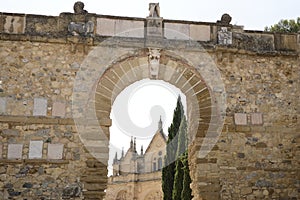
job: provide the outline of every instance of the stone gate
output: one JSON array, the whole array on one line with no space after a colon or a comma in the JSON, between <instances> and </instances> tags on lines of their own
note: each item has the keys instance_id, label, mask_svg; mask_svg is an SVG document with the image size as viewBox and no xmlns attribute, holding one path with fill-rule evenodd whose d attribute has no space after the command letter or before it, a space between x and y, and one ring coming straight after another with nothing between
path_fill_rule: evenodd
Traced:
<instances>
[{"instance_id":1,"label":"stone gate","mask_svg":"<svg viewBox=\"0 0 300 200\"><path fill-rule=\"evenodd\" d=\"M81 4L75 4L73 13L62 13L58 16L47 16L11 13L0 13L0 195L0 199L104 199L107 180L107 168L110 119L111 106L120 92L132 83L146 78L166 81L176 86L186 95L187 103L188 128L190 136L189 157L194 199L299 199L299 145L300 141L299 126L300 34L283 34L244 30L243 27L230 24L231 18L227 13L215 23L169 20L163 19L159 12L159 4L152 5L149 16L145 18L136 18L100 15L86 12Z\"/></svg>"}]
</instances>

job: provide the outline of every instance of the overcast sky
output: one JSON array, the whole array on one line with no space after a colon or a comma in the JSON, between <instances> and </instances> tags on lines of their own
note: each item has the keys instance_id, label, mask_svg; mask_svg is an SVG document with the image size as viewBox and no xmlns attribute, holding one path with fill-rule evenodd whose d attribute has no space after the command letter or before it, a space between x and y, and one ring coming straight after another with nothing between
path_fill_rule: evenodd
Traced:
<instances>
[{"instance_id":1,"label":"overcast sky","mask_svg":"<svg viewBox=\"0 0 300 200\"><path fill-rule=\"evenodd\" d=\"M222 14L227 13L232 16L232 24L244 25L246 30L263 30L266 25L270 26L282 19L295 19L300 16L300 0L186 0L182 1L166 0L155 1L149 0L109 0L105 1L95 0L82 0L85 4L85 8L88 12L93 13L108 15L136 17L146 17L148 14L148 4L151 2L160 2L161 16L166 19L174 19L209 22L215 22L221 18ZM25 13L30 14L38 14L58 16L62 12L73 12L73 5L76 0L0 0L1 4L1 12Z\"/></svg>"}]
</instances>

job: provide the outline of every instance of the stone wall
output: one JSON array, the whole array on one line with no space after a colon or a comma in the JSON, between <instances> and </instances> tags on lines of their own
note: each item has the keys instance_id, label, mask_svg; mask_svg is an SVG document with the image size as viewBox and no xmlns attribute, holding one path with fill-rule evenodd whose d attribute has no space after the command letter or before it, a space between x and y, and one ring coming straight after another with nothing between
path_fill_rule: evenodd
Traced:
<instances>
[{"instance_id":1,"label":"stone wall","mask_svg":"<svg viewBox=\"0 0 300 200\"><path fill-rule=\"evenodd\" d=\"M62 197L83 199L83 181L85 184L85 188L89 188L91 196L101 196L99 189L99 182L105 185L105 180L94 180L98 172L100 176L107 173L106 166L96 161L90 156L86 156L86 150L80 139L71 114L73 85L74 79L84 57L83 53L77 55L71 52L68 44L42 43L26 41L1 41L0 45L1 51L1 91L0 95L1 113L0 151L1 181L0 198L8 199L10 197L23 199L24 198L57 199ZM89 176L89 170L93 171L92 176Z\"/></svg>"},{"instance_id":2,"label":"stone wall","mask_svg":"<svg viewBox=\"0 0 300 200\"><path fill-rule=\"evenodd\" d=\"M217 144L207 158L196 160L200 180L195 184L200 184L203 193L199 195L205 199L215 198L228 199L299 199L299 102L297 94L299 90L299 58L279 56L275 57L235 54L223 52L213 55L220 68L226 86L227 102L226 118L222 134Z\"/></svg>"},{"instance_id":3,"label":"stone wall","mask_svg":"<svg viewBox=\"0 0 300 200\"><path fill-rule=\"evenodd\" d=\"M84 20L79 14L63 13L59 17L18 14L0 13L0 20L0 166L0 199L12 198L17 199L56 199L61 198L72 199L103 199L107 178L106 165L96 160L88 152L79 138L79 134L73 120L72 109L72 96L75 77L88 53L110 36L119 35L112 46L126 48L132 52L148 48L144 30L146 19L108 16L88 14ZM232 34L232 43L219 44L218 33L222 25L215 23L211 23L164 20L164 27L174 31L165 32L166 39L156 41L156 45L163 45L168 48L179 47L196 58L200 53L182 35L193 38L212 58L218 67L225 86L227 103L225 121L221 136L213 149L204 159L197 154L204 138L196 137L190 149L191 176L193 180L192 187L195 199L299 199L299 92L300 68L299 64L300 34L281 34L247 31L238 26L226 26ZM67 27L70 22L88 20L94 23L94 31L92 36L86 37L69 35ZM99 122L107 133L111 122L106 119ZM108 155L107 146L98 152ZM128 29L133 27L139 30L132 32ZM180 57L172 63L181 63ZM140 60L147 61L147 55ZM140 55L132 53L132 57Z\"/></svg>"},{"instance_id":4,"label":"stone wall","mask_svg":"<svg viewBox=\"0 0 300 200\"><path fill-rule=\"evenodd\" d=\"M49 198L56 199L60 197L76 197L80 198L82 195L82 185L79 174L83 174L86 167L84 155L84 150L73 122L71 118L70 100L72 92L72 83L76 69L71 70L70 64L65 61L69 59L65 52L64 45L48 45L45 43L17 42L1 41L1 71L2 91L0 96L1 102L1 151L1 198L5 199L12 198L25 198L32 199L36 198L45 199ZM60 57L57 51L61 51L60 55L65 55ZM15 144L22 145L20 149ZM75 61L74 56L71 60Z\"/></svg>"}]
</instances>

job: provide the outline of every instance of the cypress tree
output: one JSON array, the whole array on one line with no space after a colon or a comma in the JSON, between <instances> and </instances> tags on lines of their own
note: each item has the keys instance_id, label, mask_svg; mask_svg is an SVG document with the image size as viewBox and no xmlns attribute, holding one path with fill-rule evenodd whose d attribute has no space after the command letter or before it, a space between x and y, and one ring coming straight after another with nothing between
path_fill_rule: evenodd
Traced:
<instances>
[{"instance_id":1,"label":"cypress tree","mask_svg":"<svg viewBox=\"0 0 300 200\"><path fill-rule=\"evenodd\" d=\"M184 112L183 107L180 96L179 96L177 100L177 104L173 114L173 120L171 125L168 130L168 137L166 151L166 155L164 159L164 166L162 170L162 184L163 196L164 200L171 200L172 198L172 194L174 182L175 166L176 168L175 161L174 163L178 145L177 142L178 140L176 136L179 130L180 125Z\"/></svg>"},{"instance_id":2,"label":"cypress tree","mask_svg":"<svg viewBox=\"0 0 300 200\"><path fill-rule=\"evenodd\" d=\"M185 142L185 149L182 149L184 152L180 158L182 163L183 168L182 169L183 175L183 179L181 195L181 200L190 200L193 198L192 193L192 191L190 187L191 181L189 166L188 159L188 146L189 142L187 130L187 123L185 119L182 124L183 128L181 130L180 135L182 136L179 138Z\"/></svg>"},{"instance_id":3,"label":"cypress tree","mask_svg":"<svg viewBox=\"0 0 300 200\"><path fill-rule=\"evenodd\" d=\"M188 152L186 151L182 159L183 167L183 188L181 194L181 200L191 200L193 196L192 195L192 191L190 187L191 180L189 172L188 156Z\"/></svg>"},{"instance_id":4,"label":"cypress tree","mask_svg":"<svg viewBox=\"0 0 300 200\"><path fill-rule=\"evenodd\" d=\"M184 170L184 166L182 160L183 157L185 152L186 152L187 140L186 134L187 130L187 124L185 116L183 116L179 130L178 141L178 145L176 155L177 160L176 161L175 176L174 180L174 184L172 194L172 199L175 200L181 200L181 196L183 189Z\"/></svg>"}]
</instances>

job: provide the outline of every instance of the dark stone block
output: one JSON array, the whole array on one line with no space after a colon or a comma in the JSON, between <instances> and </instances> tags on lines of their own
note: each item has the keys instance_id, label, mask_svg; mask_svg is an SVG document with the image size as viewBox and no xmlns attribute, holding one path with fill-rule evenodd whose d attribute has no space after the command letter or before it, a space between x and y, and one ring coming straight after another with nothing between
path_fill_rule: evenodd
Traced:
<instances>
[{"instance_id":1,"label":"dark stone block","mask_svg":"<svg viewBox=\"0 0 300 200\"><path fill-rule=\"evenodd\" d=\"M288 164L292 164L292 161L290 160L283 160L282 163Z\"/></svg>"},{"instance_id":2,"label":"dark stone block","mask_svg":"<svg viewBox=\"0 0 300 200\"><path fill-rule=\"evenodd\" d=\"M27 15L26 18L26 25L25 32L26 34L37 35L46 35L44 36L55 35L57 32L57 28L58 18L56 17L45 16L37 15Z\"/></svg>"},{"instance_id":3,"label":"dark stone block","mask_svg":"<svg viewBox=\"0 0 300 200\"><path fill-rule=\"evenodd\" d=\"M22 194L20 193L22 192L14 191L14 189L9 189L7 190L9 195L12 197L18 196Z\"/></svg>"},{"instance_id":4,"label":"dark stone block","mask_svg":"<svg viewBox=\"0 0 300 200\"><path fill-rule=\"evenodd\" d=\"M16 173L16 178L20 178L26 176L30 170L30 167L26 166L22 168L21 168L19 172L18 173L17 175Z\"/></svg>"},{"instance_id":5,"label":"dark stone block","mask_svg":"<svg viewBox=\"0 0 300 200\"><path fill-rule=\"evenodd\" d=\"M260 142L255 145L257 149L258 148L266 148L267 147L266 143L262 142Z\"/></svg>"},{"instance_id":6,"label":"dark stone block","mask_svg":"<svg viewBox=\"0 0 300 200\"><path fill-rule=\"evenodd\" d=\"M271 187L274 185L269 181L263 180L262 180L258 180L255 184L256 187L261 187L259 188L264 187L268 187L266 188Z\"/></svg>"},{"instance_id":7,"label":"dark stone block","mask_svg":"<svg viewBox=\"0 0 300 200\"><path fill-rule=\"evenodd\" d=\"M245 154L243 153L238 153L237 156L239 158L245 158Z\"/></svg>"},{"instance_id":8,"label":"dark stone block","mask_svg":"<svg viewBox=\"0 0 300 200\"><path fill-rule=\"evenodd\" d=\"M64 189L62 195L64 199L68 198L79 197L82 191L82 187L80 183L76 183L71 185L70 185L65 188Z\"/></svg>"},{"instance_id":9,"label":"dark stone block","mask_svg":"<svg viewBox=\"0 0 300 200\"><path fill-rule=\"evenodd\" d=\"M8 183L4 185L4 188L10 189L13 188L13 184L9 183Z\"/></svg>"},{"instance_id":10,"label":"dark stone block","mask_svg":"<svg viewBox=\"0 0 300 200\"><path fill-rule=\"evenodd\" d=\"M271 52L275 51L274 42L274 36L271 34L258 34L260 33L255 34L251 33L252 34L244 33L233 33L233 42L232 46L233 46L239 49L243 49L252 51L267 52Z\"/></svg>"},{"instance_id":11,"label":"dark stone block","mask_svg":"<svg viewBox=\"0 0 300 200\"><path fill-rule=\"evenodd\" d=\"M27 183L27 182L23 184L23 188L32 188L33 186L33 184L31 183Z\"/></svg>"}]
</instances>

